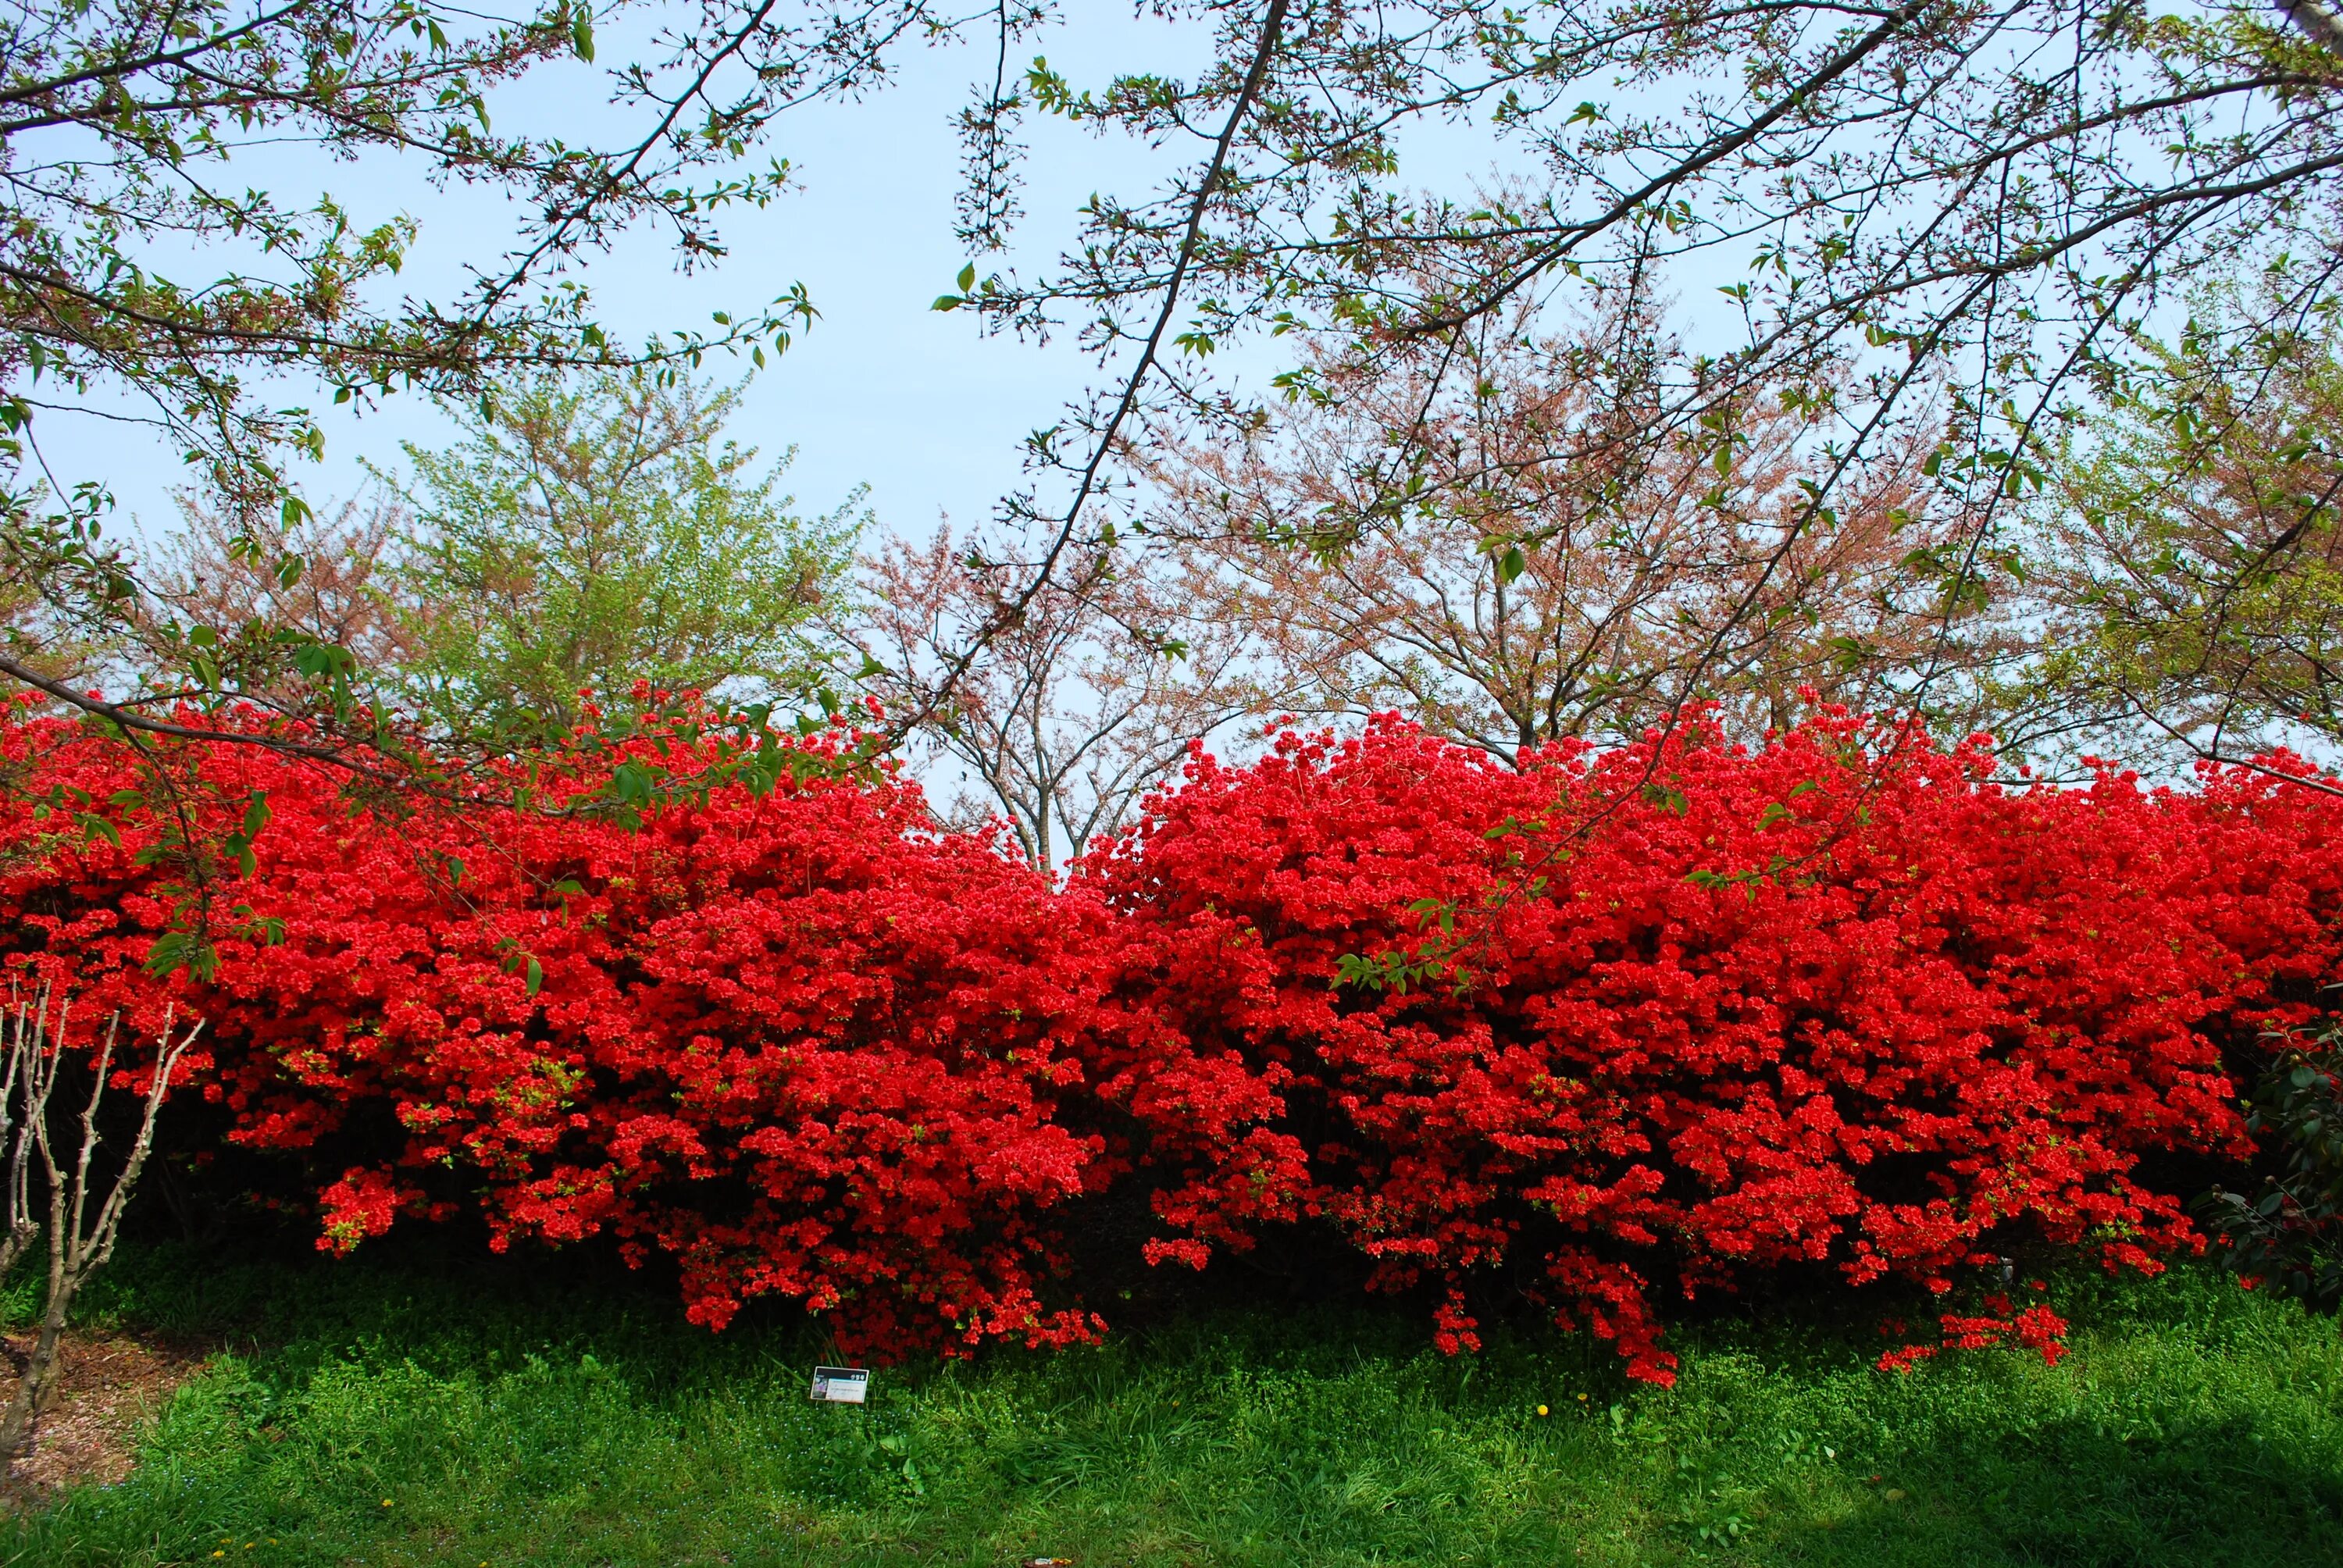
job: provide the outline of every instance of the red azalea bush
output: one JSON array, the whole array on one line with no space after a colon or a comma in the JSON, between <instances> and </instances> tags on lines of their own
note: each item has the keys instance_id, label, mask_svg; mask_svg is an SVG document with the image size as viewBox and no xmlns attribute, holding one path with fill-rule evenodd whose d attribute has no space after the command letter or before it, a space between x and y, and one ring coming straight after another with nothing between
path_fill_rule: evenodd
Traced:
<instances>
[{"instance_id":1,"label":"red azalea bush","mask_svg":"<svg viewBox=\"0 0 2343 1568\"><path fill-rule=\"evenodd\" d=\"M563 1241L602 1231L680 1259L691 1317L721 1327L746 1296L779 1292L833 1315L846 1350L966 1345L994 1335L1056 1344L1092 1335L1096 1322L1068 1301L1043 1303L1058 1262L1046 1213L1103 1178L1101 1140L1059 1103L1081 1085L1097 1032L1129 1032L1109 992L1118 974L1114 925L1086 894L1061 894L980 837L935 833L916 789L889 777L782 779L769 794L728 783L653 811L640 826L541 809L585 799L617 762L653 760L683 778L709 760L705 749L656 735L625 746L596 772L536 771L538 808L404 815L368 809L315 766L229 745L199 758L203 800L232 829L250 792L265 790L271 812L247 875L225 867L217 900L249 906L208 984L156 980L140 969L160 933L185 915L172 862L143 864L162 813L123 820L119 843L56 830L68 818L10 799L0 809L0 922L22 961L80 993L84 1015L119 1004L151 1012L168 990L190 991L209 1024L202 1092L231 1110L236 1142L340 1161L367 1155L321 1193L326 1242L343 1250L429 1203L435 1171L465 1174L499 1246L514 1235ZM8 726L0 750L12 769L100 802L136 781L118 747L36 720Z\"/></svg>"},{"instance_id":2,"label":"red azalea bush","mask_svg":"<svg viewBox=\"0 0 2343 1568\"><path fill-rule=\"evenodd\" d=\"M1713 1289L1789 1263L1942 1283L2023 1231L2140 1268L2196 1239L2173 1195L2141 1179L2144 1156L2248 1151L2222 1056L2299 1017L2337 959L2331 801L2260 773L2215 773L2188 794L2148 794L2119 776L2082 792L2000 787L1986 752L1825 717L1753 753L1696 724L1617 754L1554 748L1509 767L1385 722L1353 742L1289 737L1247 769L1199 759L1134 829L1054 887L979 836L938 831L915 789L885 772L787 769L745 782L689 724L529 765L525 805L402 811L307 763L241 747L172 750L190 820L122 795L143 777L119 744L19 712L0 722L0 956L78 993L82 1012L193 1004L211 1023L196 1079L244 1146L290 1152L315 1171L326 1246L347 1249L398 1217L477 1203L497 1241L604 1235L679 1261L691 1317L719 1328L749 1296L778 1293L832 1316L848 1351L962 1350L993 1337L1060 1344L1096 1334L1059 1234L1075 1198L1143 1181L1163 1228L1149 1257L1195 1264L1294 1224L1329 1225L1371 1257L1379 1287L1444 1286L1441 1342L1476 1343L1463 1293L1477 1272L1521 1271L1555 1312L1615 1340L1636 1376L1667 1380L1655 1291ZM219 968L156 978L142 966L207 898ZM2055 1343L2054 1318L1947 1318L1947 1342ZM602 807L628 770L682 783L631 825Z\"/></svg>"},{"instance_id":3,"label":"red azalea bush","mask_svg":"<svg viewBox=\"0 0 2343 1568\"><path fill-rule=\"evenodd\" d=\"M1153 933L1145 997L1185 1057L1215 1062L1230 1088L1138 1107L1176 1175L1158 1201L1173 1235L1157 1251L1192 1262L1302 1216L1329 1221L1374 1261L1377 1284L1446 1283L1443 1343L1475 1344L1461 1289L1473 1271L1533 1258L1553 1306L1616 1342L1637 1377L1669 1381L1651 1288L1660 1270L1690 1292L1775 1264L1830 1263L1855 1284L1895 1273L1942 1289L1996 1237L2023 1229L2145 1269L2157 1251L2197 1242L2176 1197L2134 1179L2149 1151L2249 1152L2220 1049L2292 1012L2332 969L2343 873L2327 849L2336 815L2328 799L2251 771L2213 774L2191 795L2147 794L2122 776L2081 791L1999 788L1981 741L1942 752L1918 738L1826 716L1751 754L1697 724L1608 756L1558 747L1508 766L1389 723L1350 743L1288 737L1251 769L1199 760L1129 838L1092 856L1081 880Z\"/></svg>"}]
</instances>

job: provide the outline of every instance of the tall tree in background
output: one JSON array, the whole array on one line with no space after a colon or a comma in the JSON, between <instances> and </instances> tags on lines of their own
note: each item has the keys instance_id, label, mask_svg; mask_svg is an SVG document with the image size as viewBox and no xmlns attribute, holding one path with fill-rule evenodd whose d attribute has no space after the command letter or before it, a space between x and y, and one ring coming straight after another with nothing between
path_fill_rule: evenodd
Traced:
<instances>
[{"instance_id":1,"label":"tall tree in background","mask_svg":"<svg viewBox=\"0 0 2343 1568\"><path fill-rule=\"evenodd\" d=\"M1259 410L1244 386L1213 373L1232 342L1306 327L1347 334L1345 381L1451 347L1477 323L1517 307L1584 308L1589 288L1642 307L1688 295L1701 300L1699 353L1654 395L1643 430L1654 450L1783 392L1810 411L1811 490L1744 585L1754 607L1829 516L1847 517L1875 457L1922 444L1941 515L1961 516L1967 536L1915 569L1947 568L1946 605L1975 598L1978 562L2009 550L2016 498L2044 479L2060 426L2145 365L2132 331L2239 259L2298 258L2281 314L2335 294L2343 149L2343 30L2324 0L2226 0L2169 12L2122 0L1969 5L1926 0L1855 9L1812 4L1489 3L1441 0L1365 7L1295 0L1167 6L1215 25L1212 66L1178 80L1144 68L1087 86L1042 64L992 95L996 125L1026 109L1185 152L1185 165L1151 193L1101 193L1055 266L970 270L940 305L1020 332L1072 330L1101 357L1096 395L1034 439L1035 486L1012 500L1027 581L986 627L1006 628L1063 559L1078 562L1118 528L1119 460L1164 427L1242 428ZM1424 193L1406 174L1420 126L1485 127L1496 176ZM1007 243L1007 203L973 207L963 228L975 253ZM1687 697L1731 654L1730 635L1682 666Z\"/></svg>"},{"instance_id":2,"label":"tall tree in background","mask_svg":"<svg viewBox=\"0 0 2343 1568\"><path fill-rule=\"evenodd\" d=\"M224 662L208 653L235 628L182 626L180 663L151 689L105 701L43 671L58 648L168 611L147 598L141 563L105 531L104 477L60 470L41 446L41 430L73 414L146 424L180 449L226 517L302 516L288 465L323 444L310 396L366 405L406 387L467 399L502 379L560 367L696 363L711 349L762 359L812 315L801 288L760 288L772 304L624 343L601 325L578 265L631 230L660 233L686 268L721 256L724 208L769 201L786 186L786 166L749 161L774 118L791 106L866 89L900 44L950 25L919 0L794 4L713 0L628 29L629 0L568 0L449 10L406 0L12 1L0 11L0 672L160 739L189 725L186 707L288 689L288 675L317 684L300 741L228 727L239 738L330 757L342 743L377 748L388 741L338 683L347 655L279 627ZM395 164L407 175L511 197L504 242L474 236L460 284L437 293L402 292L401 272L420 231L411 216L368 210L369 176ZM545 71L576 73L576 86L511 112L499 93ZM254 177L311 148L317 189L272 189ZM598 26L641 44L592 72ZM289 581L300 561L271 561Z\"/></svg>"},{"instance_id":3,"label":"tall tree in background","mask_svg":"<svg viewBox=\"0 0 2343 1568\"><path fill-rule=\"evenodd\" d=\"M2133 759L2242 756L2278 743L2343 750L2343 362L2336 358L2337 307L2332 304L2278 327L2252 292L2232 287L2208 296L2204 309L2107 411L2073 432L2056 482L2034 507L2041 531L2032 585L2046 635L2030 680L2044 717L2077 746Z\"/></svg>"},{"instance_id":4,"label":"tall tree in background","mask_svg":"<svg viewBox=\"0 0 2343 1568\"><path fill-rule=\"evenodd\" d=\"M967 826L994 816L1006 821L1021 853L1035 866L1053 867L1123 825L1142 796L1175 774L1191 745L1259 707L1256 684L1241 678L1247 640L1242 628L1197 627L1186 614L1178 577L1147 556L1097 554L1083 577L1031 598L1014 623L990 641L980 660L940 689L954 652L1021 583L1015 568L986 560L979 546L943 530L923 544L892 543L866 560L856 612L840 628L864 658L864 685L890 709L925 714L910 740L940 766L940 807L948 819Z\"/></svg>"},{"instance_id":5,"label":"tall tree in background","mask_svg":"<svg viewBox=\"0 0 2343 1568\"><path fill-rule=\"evenodd\" d=\"M620 705L639 680L669 691L724 689L743 699L793 698L821 673L809 635L851 557L859 495L820 519L799 519L776 487L789 456L769 466L721 435L738 392L639 371L571 381L542 377L461 417L462 439L441 451L407 445L411 475L397 485L411 518L384 577L404 643L395 686L443 734L488 738L563 730L577 721L581 688Z\"/></svg>"},{"instance_id":6,"label":"tall tree in background","mask_svg":"<svg viewBox=\"0 0 2343 1568\"><path fill-rule=\"evenodd\" d=\"M204 650L215 662L246 658L252 667L221 673L255 706L290 716L307 711L311 695L297 672L286 669L273 635L285 634L351 653L370 698L390 701L385 681L404 663L413 646L397 601L391 562L410 519L397 499L379 493L288 520L275 508L247 507L239 514L203 490L190 488L178 496L182 527L154 549L146 570L150 596L136 608L128 653L159 678L194 652L179 643L190 628L229 628ZM297 575L280 569L288 559L302 563Z\"/></svg>"},{"instance_id":7,"label":"tall tree in background","mask_svg":"<svg viewBox=\"0 0 2343 1568\"><path fill-rule=\"evenodd\" d=\"M1686 698L1721 702L1730 725L1753 737L1795 722L1807 688L1857 707L1962 699L1976 648L1911 564L1953 537L1910 447L1875 454L1819 526L1798 527L1818 474L1811 446L1819 414L1756 391L1693 430L1650 441L1676 350L1633 317L1591 323L1563 337L1537 341L1516 312L1366 372L1330 349L1312 360L1294 406L1236 443L1172 443L1157 470L1171 502L1150 519L1151 534L1191 544L1192 604L1261 638L1262 664L1292 704L1354 716L1393 708L1441 732L1503 756L1568 735L1618 742L1662 721Z\"/></svg>"}]
</instances>

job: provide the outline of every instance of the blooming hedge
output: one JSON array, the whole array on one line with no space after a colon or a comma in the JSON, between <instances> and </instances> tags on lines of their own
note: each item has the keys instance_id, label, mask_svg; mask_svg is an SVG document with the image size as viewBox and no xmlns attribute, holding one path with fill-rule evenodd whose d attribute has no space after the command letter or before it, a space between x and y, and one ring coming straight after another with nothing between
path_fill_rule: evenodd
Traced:
<instances>
[{"instance_id":1,"label":"blooming hedge","mask_svg":"<svg viewBox=\"0 0 2343 1568\"><path fill-rule=\"evenodd\" d=\"M2323 846L2336 817L2328 798L2247 771L2212 776L2191 795L2149 795L2121 776L2080 791L1999 789L1981 743L1941 752L1912 738L1826 717L1751 755L1700 730L1604 756L1557 748L1513 769L1393 725L1346 744L1290 737L1251 769L1200 761L1133 836L1093 857L1085 879L1153 933L1149 999L1188 1051L1239 1064L1264 1106L1180 1127L1186 1161L1159 1207L1188 1236L1158 1251L1191 1261L1300 1217L1322 1217L1375 1261L1377 1284L1444 1283L1443 1343L1475 1343L1461 1291L1471 1272L1529 1253L1556 1309L1616 1341L1639 1376L1667 1377L1651 1287L1659 1270L1689 1292L1786 1262L1833 1264L1855 1285L1895 1273L1945 1289L1958 1264L1995 1257L1994 1239L2022 1230L2137 1267L2194 1240L2179 1199L2135 1179L2150 1151L2249 1152L2220 1050L2299 1010L2335 963L2339 869Z\"/></svg>"},{"instance_id":2,"label":"blooming hedge","mask_svg":"<svg viewBox=\"0 0 2343 1568\"><path fill-rule=\"evenodd\" d=\"M2212 772L2191 792L2153 793L2113 774L2083 791L2006 787L1986 752L1827 715L1755 752L1729 747L1697 720L1621 752L1556 747L1508 766L1386 722L1349 741L1288 736L1250 768L1198 758L1135 828L1053 885L976 836L939 830L913 787L887 770L810 765L739 776L689 726L532 762L509 805L400 809L309 762L242 747L175 749L176 789L114 741L18 711L0 723L0 955L109 1009L193 1005L211 1022L195 1079L240 1142L308 1172L325 1246L346 1250L399 1218L476 1206L496 1243L613 1235L630 1259L672 1255L694 1320L719 1328L748 1297L777 1293L830 1316L849 1352L960 1352L995 1337L1062 1345L1102 1331L1067 1261L1070 1204L1122 1183L1143 1184L1159 1221L1150 1261L1193 1265L1303 1225L1330 1229L1370 1259L1377 1288L1433 1287L1443 1344L1477 1343L1467 1301L1476 1275L1502 1277L1616 1342L1635 1376L1666 1381L1661 1300L1795 1264L1938 1287L2023 1233L2141 1268L2198 1239L2144 1160L2177 1151L2238 1160L2251 1150L2227 1069L2270 1027L2300 1021L2337 965L2336 802L2262 771ZM2048 1342L2041 1312L1946 1322L1962 1342ZM150 963L203 910L216 969ZM621 775L675 785L610 809Z\"/></svg>"},{"instance_id":3,"label":"blooming hedge","mask_svg":"<svg viewBox=\"0 0 2343 1568\"><path fill-rule=\"evenodd\" d=\"M234 831L256 794L269 804L247 870L220 869L217 973L158 980L142 967L160 934L188 920L188 868L154 856L167 813L146 810L101 833L59 831L66 813L11 800L1 833L0 916L27 961L105 1005L151 1012L168 990L188 991L210 1023L201 1091L232 1112L234 1142L297 1152L332 1179L318 1194L324 1244L344 1251L407 1214L478 1202L496 1243L615 1234L633 1259L656 1247L680 1260L690 1316L719 1328L749 1296L777 1292L835 1315L848 1350L972 1342L1000 1333L1059 1343L1097 1332L1080 1307L1041 1301L1057 1256L1042 1216L1102 1177L1101 1139L1064 1101L1125 1020L1112 997L1119 930L1092 899L1061 895L980 837L933 832L916 790L882 773L681 790L634 826L590 807L607 773L631 759L687 780L708 750L658 736L619 747L595 773L536 769L528 808L394 813L305 762L230 746L201 759L200 786L180 795L219 818L196 841ZM138 782L116 749L37 720L7 732L5 755L47 785L99 803Z\"/></svg>"}]
</instances>

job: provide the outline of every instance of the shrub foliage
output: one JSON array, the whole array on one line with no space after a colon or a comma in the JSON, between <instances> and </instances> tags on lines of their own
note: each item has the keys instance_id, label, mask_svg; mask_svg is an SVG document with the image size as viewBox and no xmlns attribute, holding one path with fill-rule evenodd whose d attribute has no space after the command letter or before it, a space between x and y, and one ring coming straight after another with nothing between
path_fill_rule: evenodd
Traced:
<instances>
[{"instance_id":1,"label":"shrub foliage","mask_svg":"<svg viewBox=\"0 0 2343 1568\"><path fill-rule=\"evenodd\" d=\"M720 1328L749 1297L779 1294L830 1317L850 1352L962 1352L998 1337L1062 1345L1102 1332L1065 1244L1074 1201L1137 1182L1157 1219L1149 1261L1191 1266L1315 1226L1363 1253L1375 1289L1429 1291L1443 1347L1471 1348L1483 1282L1518 1291L1615 1342L1634 1375L1665 1382L1664 1302L1792 1266L1949 1288L1956 1271L2030 1238L2139 1270L2202 1240L2157 1169L2172 1153L2242 1161L2254 1148L2235 1075L2262 1070L2270 1032L2302 1028L2338 966L2337 802L2265 769L2209 771L2189 792L2148 791L2121 774L2068 791L1997 777L1989 751L1828 713L1753 751L1694 721L1609 754L1560 745L1504 764L1388 722L1351 741L1289 735L1249 768L1194 757L1184 782L1055 886L983 835L939 830L915 788L883 769L730 767L689 719L513 767L505 807L394 811L297 758L227 746L174 754L185 788L169 812L116 800L137 778L116 741L21 712L0 726L0 759L18 782L0 809L0 928L6 962L79 994L82 1016L194 1005L210 1022L194 1077L239 1142L303 1174L326 1248L346 1251L396 1221L478 1209L497 1245L610 1234L632 1259L672 1255L694 1320ZM1946 1317L1947 1342L2055 1344L2054 1319L2005 1305L1996 1318ZM216 966L156 965L195 911L212 920ZM666 787L629 807L613 782L657 776Z\"/></svg>"}]
</instances>

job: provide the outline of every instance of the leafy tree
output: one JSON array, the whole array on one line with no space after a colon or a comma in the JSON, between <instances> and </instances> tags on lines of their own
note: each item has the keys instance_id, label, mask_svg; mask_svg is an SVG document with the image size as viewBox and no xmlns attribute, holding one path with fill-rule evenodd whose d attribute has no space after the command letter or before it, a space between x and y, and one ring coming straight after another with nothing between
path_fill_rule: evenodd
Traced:
<instances>
[{"instance_id":1,"label":"leafy tree","mask_svg":"<svg viewBox=\"0 0 2343 1568\"><path fill-rule=\"evenodd\" d=\"M397 498L379 492L287 522L274 508L228 509L215 497L192 488L178 495L182 528L155 548L146 566L146 598L135 608L129 650L158 678L169 670L178 651L174 643L185 627L270 627L320 646L349 650L371 698L384 699L379 682L406 662L411 645L396 602L389 562L412 520ZM307 682L264 648L251 668L223 671L250 704L290 715L302 712L310 701ZM277 563L300 561L302 570L288 581Z\"/></svg>"},{"instance_id":2,"label":"leafy tree","mask_svg":"<svg viewBox=\"0 0 2343 1568\"><path fill-rule=\"evenodd\" d=\"M414 519L387 573L408 645L397 672L398 687L446 734L498 736L573 725L582 688L621 701L639 680L667 690L729 689L745 697L792 696L819 678L820 664L809 635L850 557L859 497L810 522L794 516L775 487L789 457L770 466L720 435L739 394L635 370L576 383L543 377L462 417L463 438L443 451L406 445L412 477L399 487Z\"/></svg>"},{"instance_id":3,"label":"leafy tree","mask_svg":"<svg viewBox=\"0 0 2343 1568\"><path fill-rule=\"evenodd\" d=\"M2286 310L2334 294L2343 29L2323 0L2225 0L2167 10L2123 0L2033 0L2016 5L1648 4L1646 0L1429 0L1369 7L1297 0L1165 6L1215 27L1212 64L1181 79L1141 67L1086 86L1043 62L991 94L1001 121L1025 111L1192 154L1154 190L1101 192L1055 266L967 271L938 305L1019 333L1072 328L1101 357L1095 393L1033 442L1039 482L1010 508L1028 527L1026 591L1006 595L983 635L1005 631L1057 571L1112 534L1121 458L1168 423L1209 431L1245 426L1261 402L1214 372L1235 342L1310 327L1345 332L1350 372L1371 377L1519 305L1583 305L1590 288L1638 306L1726 297L1638 428L1656 451L1764 392L1791 392L1813 413L1811 489L1745 587L1752 605L1884 453L1916 439L1939 448L1928 474L1965 536L1916 566L1949 609L1970 603L2020 495L2043 480L2060 422L2141 368L2129 328L2170 310L2198 280L2237 261L2298 257ZM1484 126L1503 175L1425 191L1406 156L1424 126ZM1006 244L1012 203L970 203L962 233L975 254ZM1685 660L1674 687L1689 696L1730 653L1729 638ZM973 147L985 172L1001 167L999 137ZM1300 394L1315 370L1301 365L1282 384Z\"/></svg>"},{"instance_id":4,"label":"leafy tree","mask_svg":"<svg viewBox=\"0 0 2343 1568\"><path fill-rule=\"evenodd\" d=\"M773 119L787 106L863 90L902 39L931 26L922 0L715 0L624 29L639 0L519 0L515 5L443 9L425 0L10 0L0 6L0 602L36 601L0 628L0 671L104 718L165 739L191 720L157 710L156 692L98 700L55 676L55 649L107 638L154 604L139 560L102 530L109 503L100 479L58 470L38 432L53 418L78 412L159 428L193 465L226 516L280 512L297 534L306 509L290 488L288 463L322 446L310 392L363 405L407 387L460 398L514 376L568 367L698 363L707 352L733 350L760 362L813 313L802 289L787 288L769 306L623 344L598 320L597 303L574 269L626 232L659 231L680 266L723 255L723 210L764 204L786 185L786 166L748 161ZM244 739L330 757L347 744L380 749L371 719L341 680L349 662L297 627L183 624L160 707L289 693L288 674L313 682L306 739L260 732ZM437 184L457 182L510 197L514 226L501 254L492 246L457 286L438 293L400 293L401 270L420 231L404 215L376 219L361 210L369 175L394 164ZM587 74L599 30L640 43L559 101L609 103L592 130L556 118L540 131L506 128L498 95L548 67ZM312 149L324 189L313 197L254 183L292 148ZM289 583L302 568L297 558L268 561Z\"/></svg>"},{"instance_id":5,"label":"leafy tree","mask_svg":"<svg viewBox=\"0 0 2343 1568\"><path fill-rule=\"evenodd\" d=\"M860 598L840 622L841 634L862 658L861 683L891 711L927 715L909 738L915 753L960 779L937 781L945 820L967 829L997 816L1030 863L1050 870L1128 823L1147 794L1176 775L1191 745L1246 715L1276 709L1275 697L1246 676L1249 628L1199 625L1179 567L1161 556L1094 554L1088 574L1033 598L1016 624L991 640L947 690L939 684L954 654L1022 581L1015 568L989 559L980 538L957 539L942 529L921 546L894 541L863 562Z\"/></svg>"},{"instance_id":6,"label":"leafy tree","mask_svg":"<svg viewBox=\"0 0 2343 1568\"><path fill-rule=\"evenodd\" d=\"M2277 329L2234 288L2216 293L2175 342L2155 346L2151 370L2071 435L2041 503L2035 588L2048 637L2031 681L2041 710L2097 750L2239 759L2275 744L2343 746L2343 367L2330 347L2338 323L2333 307Z\"/></svg>"},{"instance_id":7,"label":"leafy tree","mask_svg":"<svg viewBox=\"0 0 2343 1568\"><path fill-rule=\"evenodd\" d=\"M1369 375L1342 362L1339 348L1309 358L1310 394L1235 441L1172 442L1154 473L1169 502L1148 517L1151 537L1185 541L1197 566L1188 598L1205 617L1253 628L1281 706L1360 717L1391 709L1501 758L1566 736L1626 744L1690 696L1722 703L1727 727L1750 739L1796 722L1808 688L1858 708L1956 702L1970 688L1968 667L1994 650L1973 644L1966 617L1952 638L1936 595L1906 562L1957 536L1958 517L1932 514L1919 450L1878 451L1827 522L1785 542L1816 477L1812 414L1756 393L1703 426L1656 446L1642 437L1681 350L1642 323L1594 320L1545 338L1514 312Z\"/></svg>"}]
</instances>

